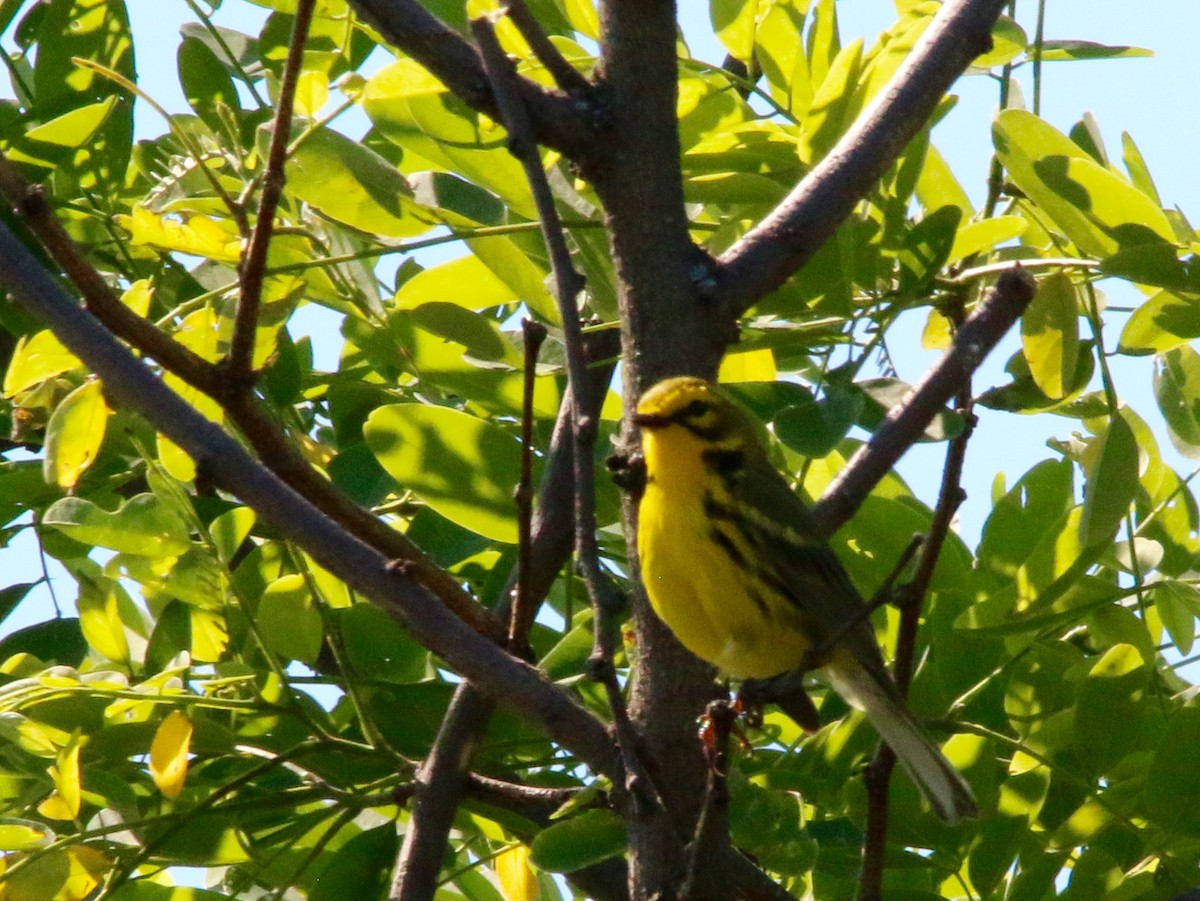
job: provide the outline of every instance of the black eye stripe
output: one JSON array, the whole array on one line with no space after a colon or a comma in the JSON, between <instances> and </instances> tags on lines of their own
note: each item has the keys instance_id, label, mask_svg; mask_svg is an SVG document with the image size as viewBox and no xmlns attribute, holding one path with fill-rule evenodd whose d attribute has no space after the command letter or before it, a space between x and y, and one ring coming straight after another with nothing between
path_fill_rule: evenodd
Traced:
<instances>
[{"instance_id":1,"label":"black eye stripe","mask_svg":"<svg viewBox=\"0 0 1200 901\"><path fill-rule=\"evenodd\" d=\"M680 410L678 415L680 419L694 419L704 416L710 412L712 406L707 402L700 399L694 399Z\"/></svg>"}]
</instances>

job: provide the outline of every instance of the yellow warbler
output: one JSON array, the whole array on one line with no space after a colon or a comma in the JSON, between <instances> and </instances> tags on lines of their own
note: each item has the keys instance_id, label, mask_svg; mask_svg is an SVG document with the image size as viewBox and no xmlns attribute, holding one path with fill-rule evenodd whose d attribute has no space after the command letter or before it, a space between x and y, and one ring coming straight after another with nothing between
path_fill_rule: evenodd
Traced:
<instances>
[{"instance_id":1,"label":"yellow warbler","mask_svg":"<svg viewBox=\"0 0 1200 901\"><path fill-rule=\"evenodd\" d=\"M841 564L815 528L809 510L770 462L750 418L709 382L687 377L662 381L644 394L632 419L641 429L648 483L641 501L638 549L647 594L656 613L690 651L736 678L767 678L792 670L805 661L805 650L836 639L820 662L830 683L846 699L863 710L940 816L951 823L977 814L977 806L965 782L920 728L886 669L862 600Z\"/></svg>"}]
</instances>

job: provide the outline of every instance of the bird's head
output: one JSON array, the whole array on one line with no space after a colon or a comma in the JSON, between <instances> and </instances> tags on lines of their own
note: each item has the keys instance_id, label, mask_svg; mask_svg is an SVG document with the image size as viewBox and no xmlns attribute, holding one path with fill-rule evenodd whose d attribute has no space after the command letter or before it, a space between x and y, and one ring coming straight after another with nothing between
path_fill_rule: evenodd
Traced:
<instances>
[{"instance_id":1,"label":"bird's head","mask_svg":"<svg viewBox=\"0 0 1200 901\"><path fill-rule=\"evenodd\" d=\"M642 395L632 419L645 433L664 436L677 427L711 447L734 450L758 446L757 430L748 416L731 400L710 382L694 377L676 377L659 382Z\"/></svg>"}]
</instances>

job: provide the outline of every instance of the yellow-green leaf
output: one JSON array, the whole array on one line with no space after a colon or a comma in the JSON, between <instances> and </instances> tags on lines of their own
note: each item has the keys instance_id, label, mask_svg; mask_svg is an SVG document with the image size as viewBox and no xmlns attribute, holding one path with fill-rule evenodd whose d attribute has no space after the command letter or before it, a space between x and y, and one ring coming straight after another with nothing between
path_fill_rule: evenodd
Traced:
<instances>
[{"instance_id":1,"label":"yellow-green leaf","mask_svg":"<svg viewBox=\"0 0 1200 901\"><path fill-rule=\"evenodd\" d=\"M1024 355L1034 382L1047 398L1060 399L1072 388L1079 353L1078 310L1075 287L1068 276L1060 272L1055 272L1040 281L1036 295L1021 320L1021 332Z\"/></svg>"},{"instance_id":2,"label":"yellow-green leaf","mask_svg":"<svg viewBox=\"0 0 1200 901\"><path fill-rule=\"evenodd\" d=\"M193 732L193 724L188 715L180 710L174 710L162 721L155 732L150 751L150 774L159 791L168 798L177 798L183 789L188 771L188 755Z\"/></svg>"},{"instance_id":3,"label":"yellow-green leaf","mask_svg":"<svg viewBox=\"0 0 1200 901\"><path fill-rule=\"evenodd\" d=\"M312 118L316 117L328 100L329 94L329 77L324 71L308 70L301 73L297 81L294 99L296 113L302 116Z\"/></svg>"},{"instance_id":4,"label":"yellow-green leaf","mask_svg":"<svg viewBox=\"0 0 1200 901\"><path fill-rule=\"evenodd\" d=\"M1080 538L1085 548L1110 540L1126 516L1138 489L1139 463L1138 445L1130 425L1119 414L1111 419L1107 428L1095 439L1089 449L1089 462L1085 487L1083 511L1079 528Z\"/></svg>"},{"instance_id":5,"label":"yellow-green leaf","mask_svg":"<svg viewBox=\"0 0 1200 901\"><path fill-rule=\"evenodd\" d=\"M454 409L416 404L398 404L375 409L363 429L367 444L388 473L405 487L412 490L441 515L474 532L498 541L515 542L517 537L516 509L513 497L520 466L520 445L517 439L491 423Z\"/></svg>"},{"instance_id":6,"label":"yellow-green leaf","mask_svg":"<svg viewBox=\"0 0 1200 901\"><path fill-rule=\"evenodd\" d=\"M1018 216L998 216L964 225L957 231L947 262L952 263L993 248L1022 234L1028 226L1027 220Z\"/></svg>"},{"instance_id":7,"label":"yellow-green leaf","mask_svg":"<svg viewBox=\"0 0 1200 901\"><path fill-rule=\"evenodd\" d=\"M1068 137L1037 117L1023 110L1009 109L1000 113L993 128L996 153L1016 185L1045 212L1082 252L1098 258L1106 257L1120 250L1157 242L1174 243L1174 233L1166 216L1154 201L1120 176L1098 163Z\"/></svg>"},{"instance_id":8,"label":"yellow-green leaf","mask_svg":"<svg viewBox=\"0 0 1200 901\"><path fill-rule=\"evenodd\" d=\"M124 625L120 616L120 597L118 592L124 591L116 581L101 578L94 579L77 572L81 590L76 604L80 615L80 627L89 645L106 658L121 663L129 663L130 651Z\"/></svg>"},{"instance_id":9,"label":"yellow-green leaf","mask_svg":"<svg viewBox=\"0 0 1200 901\"><path fill-rule=\"evenodd\" d=\"M27 389L82 365L80 361L63 346L50 330L44 330L27 339L21 339L14 352L5 375L3 386L3 396L10 398Z\"/></svg>"},{"instance_id":10,"label":"yellow-green leaf","mask_svg":"<svg viewBox=\"0 0 1200 901\"><path fill-rule=\"evenodd\" d=\"M777 376L774 353L770 348L761 348L756 350L729 353L722 359L718 376L719 382L774 382Z\"/></svg>"},{"instance_id":11,"label":"yellow-green leaf","mask_svg":"<svg viewBox=\"0 0 1200 901\"><path fill-rule=\"evenodd\" d=\"M39 813L50 819L63 820L73 820L78 817L81 805L82 796L81 775L79 757L82 743L80 734L76 733L56 757L56 764L48 768L48 773L54 781L55 787L53 794L42 802L38 808Z\"/></svg>"},{"instance_id":12,"label":"yellow-green leaf","mask_svg":"<svg viewBox=\"0 0 1200 901\"><path fill-rule=\"evenodd\" d=\"M130 215L119 215L115 217L117 224L129 232L131 244L149 246L163 251L185 253L227 263L235 263L240 259L241 239L233 222L196 214L177 218L152 212L144 207L136 206Z\"/></svg>"},{"instance_id":13,"label":"yellow-green leaf","mask_svg":"<svg viewBox=\"0 0 1200 901\"><path fill-rule=\"evenodd\" d=\"M151 557L183 554L190 545L187 525L165 504L152 494L139 494L124 503L112 513L85 499L74 497L64 498L54 503L44 514L42 523L58 529L77 541L126 553Z\"/></svg>"},{"instance_id":14,"label":"yellow-green leaf","mask_svg":"<svg viewBox=\"0 0 1200 901\"><path fill-rule=\"evenodd\" d=\"M322 128L312 134L292 153L286 168L289 190L331 218L366 232L393 238L411 237L428 231L438 222L435 216L412 199L411 190L403 175L383 157L363 145L327 128Z\"/></svg>"},{"instance_id":15,"label":"yellow-green leaf","mask_svg":"<svg viewBox=\"0 0 1200 901\"><path fill-rule=\"evenodd\" d=\"M94 379L86 382L66 396L55 409L46 428L44 468L44 475L48 483L54 483L67 490L73 489L82 475L94 462L102 444L110 411L103 396L101 383Z\"/></svg>"}]
</instances>

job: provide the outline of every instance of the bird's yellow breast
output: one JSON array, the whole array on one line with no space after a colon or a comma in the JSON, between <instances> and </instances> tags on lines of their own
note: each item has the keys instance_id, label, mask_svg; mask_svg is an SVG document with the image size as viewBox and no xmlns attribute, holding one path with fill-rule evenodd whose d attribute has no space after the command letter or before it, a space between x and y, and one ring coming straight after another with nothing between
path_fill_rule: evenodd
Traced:
<instances>
[{"instance_id":1,"label":"bird's yellow breast","mask_svg":"<svg viewBox=\"0 0 1200 901\"><path fill-rule=\"evenodd\" d=\"M638 548L643 578L652 607L689 651L737 678L766 678L797 666L810 642L795 610L786 599L760 585L714 536L715 525L703 509L705 492L722 492L720 480L707 467L702 452L708 446L685 429L677 426L642 435L648 480L639 510ZM738 553L744 561L752 561L754 549L740 548ZM732 538L725 529L725 540Z\"/></svg>"}]
</instances>

